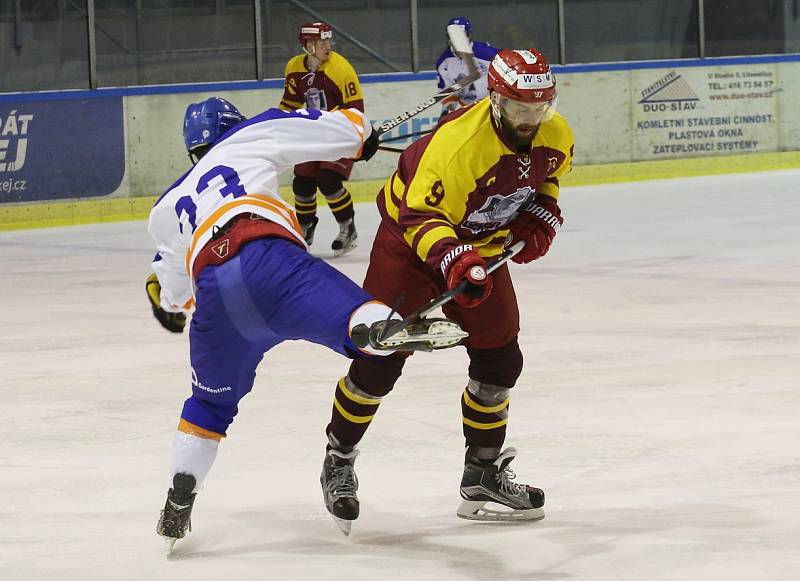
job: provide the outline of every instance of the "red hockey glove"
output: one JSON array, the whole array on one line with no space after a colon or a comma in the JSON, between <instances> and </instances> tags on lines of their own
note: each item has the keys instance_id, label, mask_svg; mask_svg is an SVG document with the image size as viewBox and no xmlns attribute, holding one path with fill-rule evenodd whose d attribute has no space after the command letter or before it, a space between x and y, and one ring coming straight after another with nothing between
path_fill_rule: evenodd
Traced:
<instances>
[{"instance_id":1,"label":"red hockey glove","mask_svg":"<svg viewBox=\"0 0 800 581\"><path fill-rule=\"evenodd\" d=\"M478 305L488 297L492 289L493 283L492 279L486 270L486 264L470 244L462 244L448 252L441 261L440 268L446 280L448 289L453 289L465 280L469 283L464 291L455 295L453 300L460 306L466 308L472 308Z\"/></svg>"},{"instance_id":2,"label":"red hockey glove","mask_svg":"<svg viewBox=\"0 0 800 581\"><path fill-rule=\"evenodd\" d=\"M522 210L519 214L509 225L511 235L505 246L510 246L521 239L527 241L524 247L512 260L517 263L525 264L542 257L546 254L556 234L563 223L560 210L554 198L543 194L538 194L529 208Z\"/></svg>"}]
</instances>

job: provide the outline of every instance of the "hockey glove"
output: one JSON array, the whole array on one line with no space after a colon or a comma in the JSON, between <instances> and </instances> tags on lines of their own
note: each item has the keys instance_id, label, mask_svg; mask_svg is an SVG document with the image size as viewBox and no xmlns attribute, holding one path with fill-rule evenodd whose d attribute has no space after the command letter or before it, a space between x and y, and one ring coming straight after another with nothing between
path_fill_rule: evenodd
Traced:
<instances>
[{"instance_id":1,"label":"hockey glove","mask_svg":"<svg viewBox=\"0 0 800 581\"><path fill-rule=\"evenodd\" d=\"M379 145L379 136L377 131L374 128L369 138L363 144L361 155L355 161L368 161L374 156L378 149Z\"/></svg>"},{"instance_id":2,"label":"hockey glove","mask_svg":"<svg viewBox=\"0 0 800 581\"><path fill-rule=\"evenodd\" d=\"M491 292L493 284L492 279L486 270L486 264L470 244L462 244L447 253L441 262L440 268L445 278L448 289L453 289L466 280L468 284L465 290L455 295L453 299L459 306L466 308L472 308L477 306L485 300Z\"/></svg>"},{"instance_id":3,"label":"hockey glove","mask_svg":"<svg viewBox=\"0 0 800 581\"><path fill-rule=\"evenodd\" d=\"M161 287L156 274L152 273L146 280L146 291L155 317L162 326L169 331L175 333L182 333L186 323L186 316L182 313L173 313L165 311L160 304L160 299Z\"/></svg>"},{"instance_id":4,"label":"hockey glove","mask_svg":"<svg viewBox=\"0 0 800 581\"><path fill-rule=\"evenodd\" d=\"M512 260L517 263L525 264L542 257L547 253L554 238L563 223L560 210L554 198L543 194L538 194L529 208L525 208L509 225L510 231L510 236L506 243L507 248L520 240L527 241L524 247Z\"/></svg>"}]
</instances>

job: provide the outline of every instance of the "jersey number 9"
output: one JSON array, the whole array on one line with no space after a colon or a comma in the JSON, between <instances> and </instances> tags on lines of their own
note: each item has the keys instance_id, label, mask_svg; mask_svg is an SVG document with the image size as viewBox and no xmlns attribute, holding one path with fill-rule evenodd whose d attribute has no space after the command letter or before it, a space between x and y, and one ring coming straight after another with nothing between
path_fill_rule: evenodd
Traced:
<instances>
[{"instance_id":1,"label":"jersey number 9","mask_svg":"<svg viewBox=\"0 0 800 581\"><path fill-rule=\"evenodd\" d=\"M426 196L425 201L429 206L434 207L438 206L442 201L445 195L445 191L443 186L441 180L438 180L432 185L430 195Z\"/></svg>"}]
</instances>

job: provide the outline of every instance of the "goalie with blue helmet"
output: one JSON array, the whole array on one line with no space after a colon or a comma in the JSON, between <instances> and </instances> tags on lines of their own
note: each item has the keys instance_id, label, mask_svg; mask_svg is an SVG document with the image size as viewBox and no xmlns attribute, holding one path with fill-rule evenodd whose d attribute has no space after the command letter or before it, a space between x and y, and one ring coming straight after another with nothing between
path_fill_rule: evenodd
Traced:
<instances>
[{"instance_id":1,"label":"goalie with blue helmet","mask_svg":"<svg viewBox=\"0 0 800 581\"><path fill-rule=\"evenodd\" d=\"M377 150L377 137L364 113L354 109L285 111L271 108L248 120L228 101L215 97L188 106L183 125L185 145L195 164L157 200L150 214L148 229L157 249L145 290L157 320L170 332L183 332L188 312L193 309L189 332L191 396L185 401L172 447L171 487L156 530L167 540L168 550L190 529L190 515L196 493L215 461L218 446L237 413L239 402L253 387L257 367L266 352L283 341L301 339L320 344L350 358L391 354L394 349L429 350L454 346L466 335L457 324L445 319L429 319L412 328L397 331L399 317L340 272L309 253L295 211L279 196L278 173L309 160L369 159ZM336 518L342 516L338 495L328 507Z\"/></svg>"},{"instance_id":2,"label":"goalie with blue helmet","mask_svg":"<svg viewBox=\"0 0 800 581\"><path fill-rule=\"evenodd\" d=\"M462 27L470 40L476 64L481 73L482 77L460 92L451 95L442 101L443 114L474 103L488 95L487 73L489 65L499 50L486 42L472 40L472 23L464 16L458 16L448 20L447 27L454 25ZM435 67L437 72L438 86L440 90L452 85L469 74L468 67L450 46L448 38L448 46L437 59Z\"/></svg>"}]
</instances>

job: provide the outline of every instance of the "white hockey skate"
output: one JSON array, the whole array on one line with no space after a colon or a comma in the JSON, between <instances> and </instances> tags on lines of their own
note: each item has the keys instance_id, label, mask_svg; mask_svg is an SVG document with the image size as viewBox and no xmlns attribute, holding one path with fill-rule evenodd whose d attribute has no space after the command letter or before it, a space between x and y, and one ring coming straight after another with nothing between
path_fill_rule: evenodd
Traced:
<instances>
[{"instance_id":1,"label":"white hockey skate","mask_svg":"<svg viewBox=\"0 0 800 581\"><path fill-rule=\"evenodd\" d=\"M545 498L543 490L528 485L514 483L515 474L508 466L517 454L516 448L506 448L494 462L481 462L474 459L468 459L465 465L460 491L463 500L456 515L467 520L492 521L530 521L543 519L545 515L543 508Z\"/></svg>"},{"instance_id":2,"label":"white hockey skate","mask_svg":"<svg viewBox=\"0 0 800 581\"><path fill-rule=\"evenodd\" d=\"M443 318L420 319L399 331L393 331L401 322L396 320L380 321L372 324L369 328L362 324L353 328L351 335L355 344L362 348L368 345L374 349L412 351L430 351L452 347L458 344L469 335L456 322Z\"/></svg>"}]
</instances>

